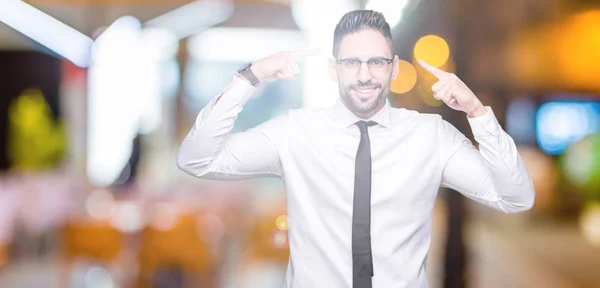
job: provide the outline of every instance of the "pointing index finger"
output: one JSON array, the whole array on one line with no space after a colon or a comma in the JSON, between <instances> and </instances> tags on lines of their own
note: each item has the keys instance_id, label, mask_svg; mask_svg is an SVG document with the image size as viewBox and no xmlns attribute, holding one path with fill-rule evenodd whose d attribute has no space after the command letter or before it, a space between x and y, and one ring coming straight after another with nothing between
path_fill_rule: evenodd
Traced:
<instances>
[{"instance_id":1,"label":"pointing index finger","mask_svg":"<svg viewBox=\"0 0 600 288\"><path fill-rule=\"evenodd\" d=\"M425 69L429 72L435 76L439 79L443 78L447 73L447 72L435 67L428 63L420 59L418 59L419 64Z\"/></svg>"},{"instance_id":2,"label":"pointing index finger","mask_svg":"<svg viewBox=\"0 0 600 288\"><path fill-rule=\"evenodd\" d=\"M320 53L322 51L319 49L304 49L306 50L301 50L293 51L289 52L289 55L295 60L300 60L306 57L316 55Z\"/></svg>"}]
</instances>

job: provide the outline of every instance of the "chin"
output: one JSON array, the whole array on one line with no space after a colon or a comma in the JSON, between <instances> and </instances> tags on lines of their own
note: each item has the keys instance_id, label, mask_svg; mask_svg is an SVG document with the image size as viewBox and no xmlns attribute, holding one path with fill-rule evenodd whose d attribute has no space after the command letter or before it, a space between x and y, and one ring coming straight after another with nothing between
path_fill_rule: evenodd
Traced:
<instances>
[{"instance_id":1,"label":"chin","mask_svg":"<svg viewBox=\"0 0 600 288\"><path fill-rule=\"evenodd\" d=\"M365 114L371 112L377 108L377 99L370 99L369 101L365 102L360 100L354 99L352 99L352 102L353 110L358 113Z\"/></svg>"}]
</instances>

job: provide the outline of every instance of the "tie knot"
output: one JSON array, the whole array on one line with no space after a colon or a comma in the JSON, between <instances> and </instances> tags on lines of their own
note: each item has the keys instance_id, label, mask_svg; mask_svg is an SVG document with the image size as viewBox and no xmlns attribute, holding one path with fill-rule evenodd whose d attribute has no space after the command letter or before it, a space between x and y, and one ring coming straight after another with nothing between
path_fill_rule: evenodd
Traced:
<instances>
[{"instance_id":1,"label":"tie knot","mask_svg":"<svg viewBox=\"0 0 600 288\"><path fill-rule=\"evenodd\" d=\"M361 133L368 133L368 126L373 126L377 124L376 122L372 121L367 122L365 121L359 121L355 123L358 126Z\"/></svg>"}]
</instances>

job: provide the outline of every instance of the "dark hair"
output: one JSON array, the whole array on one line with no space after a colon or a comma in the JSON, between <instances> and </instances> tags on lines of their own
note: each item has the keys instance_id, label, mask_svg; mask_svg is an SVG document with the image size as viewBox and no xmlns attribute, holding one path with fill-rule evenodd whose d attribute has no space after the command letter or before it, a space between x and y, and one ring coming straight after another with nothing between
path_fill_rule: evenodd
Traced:
<instances>
[{"instance_id":1,"label":"dark hair","mask_svg":"<svg viewBox=\"0 0 600 288\"><path fill-rule=\"evenodd\" d=\"M391 49L393 50L393 44L390 26L385 19L382 13L370 10L355 10L345 14L336 26L334 33L333 51L333 56L336 57L339 51L339 46L344 36L348 34L355 33L365 29L372 29L380 32L385 37L389 44Z\"/></svg>"}]
</instances>

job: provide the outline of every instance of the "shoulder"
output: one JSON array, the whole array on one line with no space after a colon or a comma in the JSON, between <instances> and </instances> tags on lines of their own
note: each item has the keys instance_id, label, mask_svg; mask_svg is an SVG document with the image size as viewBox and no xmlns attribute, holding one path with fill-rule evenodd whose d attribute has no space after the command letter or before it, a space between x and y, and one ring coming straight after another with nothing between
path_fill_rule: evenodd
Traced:
<instances>
[{"instance_id":1,"label":"shoulder","mask_svg":"<svg viewBox=\"0 0 600 288\"><path fill-rule=\"evenodd\" d=\"M392 125L400 125L406 127L406 125L418 126L420 127L424 126L428 126L432 128L436 128L440 126L444 120L442 119L441 115L432 113L422 113L417 111L404 108L391 108L390 111L391 117L391 121Z\"/></svg>"},{"instance_id":2,"label":"shoulder","mask_svg":"<svg viewBox=\"0 0 600 288\"><path fill-rule=\"evenodd\" d=\"M291 109L287 112L290 122L295 123L302 123L306 124L307 122L314 123L323 123L322 121L330 120L331 114L329 108L317 107L305 107L303 108Z\"/></svg>"}]
</instances>

